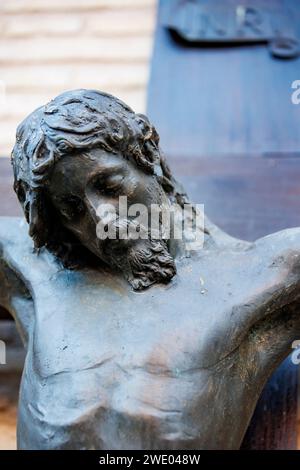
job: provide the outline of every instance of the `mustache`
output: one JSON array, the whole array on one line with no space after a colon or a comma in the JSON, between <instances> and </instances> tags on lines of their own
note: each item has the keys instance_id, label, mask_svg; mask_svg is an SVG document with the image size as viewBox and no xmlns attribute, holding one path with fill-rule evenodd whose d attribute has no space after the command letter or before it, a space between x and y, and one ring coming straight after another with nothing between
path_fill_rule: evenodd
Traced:
<instances>
[{"instance_id":1,"label":"mustache","mask_svg":"<svg viewBox=\"0 0 300 470\"><path fill-rule=\"evenodd\" d=\"M162 224L156 229L140 222L135 219L122 218L118 217L117 218L103 225L104 232L114 235L114 237L107 237L104 241L116 242L123 241L128 241L132 240L143 239L162 240L162 229L161 231Z\"/></svg>"},{"instance_id":2,"label":"mustache","mask_svg":"<svg viewBox=\"0 0 300 470\"><path fill-rule=\"evenodd\" d=\"M168 283L176 273L176 268L174 260L169 252L168 247L167 240L160 237L152 239L152 232L137 220L117 217L107 223L104 227L106 232L110 230L110 234L103 240L101 238L102 255L105 261L108 265L113 266L123 273L124 276L135 290L141 290L146 288L155 283ZM111 237L112 233L115 236Z\"/></svg>"}]
</instances>

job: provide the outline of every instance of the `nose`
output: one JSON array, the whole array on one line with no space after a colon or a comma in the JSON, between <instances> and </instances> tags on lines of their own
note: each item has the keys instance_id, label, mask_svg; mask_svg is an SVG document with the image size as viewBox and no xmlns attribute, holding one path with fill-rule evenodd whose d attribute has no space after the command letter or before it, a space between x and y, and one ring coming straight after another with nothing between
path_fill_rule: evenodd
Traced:
<instances>
[{"instance_id":1,"label":"nose","mask_svg":"<svg viewBox=\"0 0 300 470\"><path fill-rule=\"evenodd\" d=\"M102 214L106 214L110 212L118 213L118 207L116 202L114 198L110 198L104 197L94 192L87 191L85 197L85 201L87 209L89 213L95 224L97 224L101 220L103 216Z\"/></svg>"},{"instance_id":2,"label":"nose","mask_svg":"<svg viewBox=\"0 0 300 470\"><path fill-rule=\"evenodd\" d=\"M85 202L87 210L95 224L97 224L99 220L99 218L97 214L98 209L101 203L101 198L97 197L97 195L90 192L85 193Z\"/></svg>"}]
</instances>

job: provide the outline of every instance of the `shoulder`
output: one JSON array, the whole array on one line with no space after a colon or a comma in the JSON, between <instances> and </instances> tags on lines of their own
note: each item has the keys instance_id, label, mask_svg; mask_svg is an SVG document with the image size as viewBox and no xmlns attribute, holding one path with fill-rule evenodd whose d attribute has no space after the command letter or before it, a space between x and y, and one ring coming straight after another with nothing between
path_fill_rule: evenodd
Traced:
<instances>
[{"instance_id":1,"label":"shoulder","mask_svg":"<svg viewBox=\"0 0 300 470\"><path fill-rule=\"evenodd\" d=\"M1 216L0 219L0 239L6 239L8 234L7 235L7 230L13 231L17 233L20 229L20 226L25 225L25 221L23 218L17 217L11 217Z\"/></svg>"},{"instance_id":2,"label":"shoulder","mask_svg":"<svg viewBox=\"0 0 300 470\"><path fill-rule=\"evenodd\" d=\"M256 250L256 254L259 260L260 266L263 272L269 277L271 276L276 278L276 287L278 294L281 287L286 297L285 292L294 292L294 295L298 295L300 279L300 228L291 228L267 236L258 240L255 244ZM289 299L289 302L293 301L295 299Z\"/></svg>"},{"instance_id":3,"label":"shoulder","mask_svg":"<svg viewBox=\"0 0 300 470\"><path fill-rule=\"evenodd\" d=\"M18 244L20 242L24 242L28 244L30 239L27 232L27 225L24 219L16 217L0 217L0 243L2 247L14 244Z\"/></svg>"},{"instance_id":4,"label":"shoulder","mask_svg":"<svg viewBox=\"0 0 300 470\"><path fill-rule=\"evenodd\" d=\"M33 242L28 233L28 226L25 220L21 218L7 217L0 217L0 260L11 267L14 272L19 275L30 284L34 285L36 282L40 282L47 279L61 269L61 266L53 255L47 252L46 250L39 255L35 252Z\"/></svg>"},{"instance_id":5,"label":"shoulder","mask_svg":"<svg viewBox=\"0 0 300 470\"><path fill-rule=\"evenodd\" d=\"M273 258L277 258L280 257L283 261L287 260L288 262L291 258L295 259L300 256L300 228L290 228L271 234L260 239L256 241L255 245L258 250L263 252Z\"/></svg>"},{"instance_id":6,"label":"shoulder","mask_svg":"<svg viewBox=\"0 0 300 470\"><path fill-rule=\"evenodd\" d=\"M21 262L23 258L33 252L33 243L28 234L28 226L23 218L7 217L0 217L0 238L1 256L2 260L6 260L9 264L16 268L19 262L21 267L22 263Z\"/></svg>"},{"instance_id":7,"label":"shoulder","mask_svg":"<svg viewBox=\"0 0 300 470\"><path fill-rule=\"evenodd\" d=\"M0 258L2 261L7 261L8 264L16 265L21 251L21 246L23 246L25 250L29 248L30 242L29 237L26 231L25 221L21 218L9 217L0 217Z\"/></svg>"},{"instance_id":8,"label":"shoulder","mask_svg":"<svg viewBox=\"0 0 300 470\"><path fill-rule=\"evenodd\" d=\"M22 246L26 251L26 244L30 245L22 219L5 217L0 217L0 303L8 309L17 322L17 326L22 339L27 344L29 333L34 311L31 293L27 288L26 281L26 277L22 271L22 261L21 252Z\"/></svg>"}]
</instances>

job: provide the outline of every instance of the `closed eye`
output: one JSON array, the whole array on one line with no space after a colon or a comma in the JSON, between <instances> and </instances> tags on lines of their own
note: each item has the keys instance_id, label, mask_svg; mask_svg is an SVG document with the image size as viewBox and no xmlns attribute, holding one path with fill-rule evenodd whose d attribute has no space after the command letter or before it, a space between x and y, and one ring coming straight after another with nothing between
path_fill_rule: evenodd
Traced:
<instances>
[{"instance_id":1,"label":"closed eye","mask_svg":"<svg viewBox=\"0 0 300 470\"><path fill-rule=\"evenodd\" d=\"M102 194L109 195L119 195L123 187L124 176L122 175L109 175L111 176L106 176L98 177L94 182L94 188L99 192Z\"/></svg>"},{"instance_id":2,"label":"closed eye","mask_svg":"<svg viewBox=\"0 0 300 470\"><path fill-rule=\"evenodd\" d=\"M65 217L70 220L71 220L83 214L84 210L84 205L81 199L78 197L74 195L69 195L65 197L64 197L59 200L60 211L64 217Z\"/></svg>"}]
</instances>

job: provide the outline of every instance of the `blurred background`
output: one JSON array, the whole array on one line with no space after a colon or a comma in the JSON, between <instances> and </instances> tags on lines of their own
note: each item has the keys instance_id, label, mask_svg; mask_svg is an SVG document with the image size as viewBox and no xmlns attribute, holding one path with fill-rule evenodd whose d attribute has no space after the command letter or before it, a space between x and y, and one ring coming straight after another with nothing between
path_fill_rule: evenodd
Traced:
<instances>
[{"instance_id":1,"label":"blurred background","mask_svg":"<svg viewBox=\"0 0 300 470\"><path fill-rule=\"evenodd\" d=\"M14 144L16 127L33 110L65 90L77 88L95 88L114 94L130 105L137 112L147 112L160 133L162 146L174 172L181 180L195 202L205 204L206 213L219 225L233 235L250 240L287 227L300 226L300 107L291 102L292 82L300 78L300 50L292 49L300 38L300 0L106 0L0 0L0 215L22 215L12 190L12 179L9 156ZM243 444L243 448L268 449L300 449L299 414L298 368L288 359L274 375L263 393ZM11 318L0 308L0 338L8 343L8 365L0 368L0 449L16 449L15 429L18 387L24 358L24 353ZM296 53L286 60L273 54L269 42L273 35L294 40L281 53ZM245 42L232 47L237 37L236 25L243 30L242 37L251 39L250 43ZM211 37L215 42L209 45L201 43L202 38Z\"/></svg>"},{"instance_id":2,"label":"blurred background","mask_svg":"<svg viewBox=\"0 0 300 470\"><path fill-rule=\"evenodd\" d=\"M10 154L14 141L16 126L26 115L64 90L79 88L94 88L107 91L118 96L139 112L145 111L146 99L146 89L155 20L156 0L0 0L0 92L6 92L6 99L2 98L0 113L0 155L5 156Z\"/></svg>"}]
</instances>

